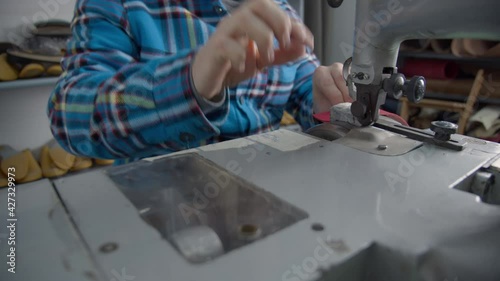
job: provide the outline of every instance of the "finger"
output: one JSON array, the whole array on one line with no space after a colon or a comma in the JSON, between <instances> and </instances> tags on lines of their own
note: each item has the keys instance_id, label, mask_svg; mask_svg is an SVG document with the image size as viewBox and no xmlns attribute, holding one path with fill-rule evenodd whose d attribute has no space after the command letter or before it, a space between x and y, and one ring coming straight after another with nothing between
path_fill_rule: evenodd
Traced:
<instances>
[{"instance_id":1,"label":"finger","mask_svg":"<svg viewBox=\"0 0 500 281\"><path fill-rule=\"evenodd\" d=\"M273 32L279 43L281 48L286 48L290 45L291 41L292 20L290 18L277 4L272 1L266 0L259 1L253 1L249 3L249 9L270 27Z\"/></svg>"},{"instance_id":2,"label":"finger","mask_svg":"<svg viewBox=\"0 0 500 281\"><path fill-rule=\"evenodd\" d=\"M335 63L329 67L330 74L333 78L337 87L340 91L342 95L344 102L353 102L353 101L349 94L349 90L346 84L346 82L343 76L343 65L340 63Z\"/></svg>"},{"instance_id":3,"label":"finger","mask_svg":"<svg viewBox=\"0 0 500 281\"><path fill-rule=\"evenodd\" d=\"M231 38L225 38L224 45L219 48L219 52L221 56L230 61L232 69L233 69L242 73L245 71L246 64L245 63L246 61L247 51L246 47L243 47L242 44L236 41Z\"/></svg>"},{"instance_id":4,"label":"finger","mask_svg":"<svg viewBox=\"0 0 500 281\"><path fill-rule=\"evenodd\" d=\"M249 41L248 43L246 59L246 69L245 74L247 74L251 76L254 76L259 71L266 67L267 65L263 63L258 50L255 42L253 41Z\"/></svg>"},{"instance_id":5,"label":"finger","mask_svg":"<svg viewBox=\"0 0 500 281\"><path fill-rule=\"evenodd\" d=\"M278 65L286 63L292 61L294 61L306 55L306 46L301 40L296 38L297 37L292 37L292 39L291 46L287 49L282 49L276 50L275 55L275 60L272 65Z\"/></svg>"},{"instance_id":6,"label":"finger","mask_svg":"<svg viewBox=\"0 0 500 281\"><path fill-rule=\"evenodd\" d=\"M306 38L305 42L306 46L310 47L312 52L313 49L314 51L315 44L314 40L314 36L312 32L311 32L309 28L307 28L304 24L304 26L306 33Z\"/></svg>"},{"instance_id":7,"label":"finger","mask_svg":"<svg viewBox=\"0 0 500 281\"><path fill-rule=\"evenodd\" d=\"M293 40L298 43L304 44L312 49L314 49L314 37L311 31L302 23L298 21L294 21L292 24L292 29L291 34L292 40Z\"/></svg>"},{"instance_id":8,"label":"finger","mask_svg":"<svg viewBox=\"0 0 500 281\"><path fill-rule=\"evenodd\" d=\"M257 44L258 50L264 63L269 64L274 61L274 35L272 29L262 20L250 11L251 10L246 9L230 17L230 20L223 26L221 26L223 32L229 36L234 38L238 38L244 36L253 41ZM250 24L241 24L243 23L252 23Z\"/></svg>"},{"instance_id":9,"label":"finger","mask_svg":"<svg viewBox=\"0 0 500 281\"><path fill-rule=\"evenodd\" d=\"M292 44L290 45L292 46L287 49L280 49L275 51L275 59L273 63L271 64L275 65L279 65L294 61L298 59L306 54L306 50L304 45L300 44L294 44L292 39Z\"/></svg>"},{"instance_id":10,"label":"finger","mask_svg":"<svg viewBox=\"0 0 500 281\"><path fill-rule=\"evenodd\" d=\"M336 82L333 77L332 78L330 67L320 66L316 70L313 79L314 84L319 92L318 94L322 95L325 98L330 102L330 105L333 105L344 102L344 98L341 92L336 85Z\"/></svg>"}]
</instances>

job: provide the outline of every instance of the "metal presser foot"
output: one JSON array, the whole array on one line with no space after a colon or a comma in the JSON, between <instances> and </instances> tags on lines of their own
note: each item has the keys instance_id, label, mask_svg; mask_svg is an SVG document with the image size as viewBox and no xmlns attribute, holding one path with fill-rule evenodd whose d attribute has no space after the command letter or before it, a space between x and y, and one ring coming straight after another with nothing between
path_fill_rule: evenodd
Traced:
<instances>
[{"instance_id":1,"label":"metal presser foot","mask_svg":"<svg viewBox=\"0 0 500 281\"><path fill-rule=\"evenodd\" d=\"M330 122L316 126L308 130L307 133L326 140L342 142L352 147L352 143L357 143L355 148L360 148L371 153L383 155L399 155L409 151L424 142L457 151L463 150L466 146L466 141L456 135L457 129L457 125L446 121L433 121L430 130L424 130L405 126L389 118L382 116L371 126L362 126L358 119L352 113L351 103L342 103L331 107Z\"/></svg>"}]
</instances>

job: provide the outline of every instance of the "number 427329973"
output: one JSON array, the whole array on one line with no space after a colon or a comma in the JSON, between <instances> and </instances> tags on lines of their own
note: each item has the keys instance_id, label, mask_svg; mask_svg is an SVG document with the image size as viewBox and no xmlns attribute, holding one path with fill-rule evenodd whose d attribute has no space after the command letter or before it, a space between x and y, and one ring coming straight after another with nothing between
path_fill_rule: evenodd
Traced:
<instances>
[{"instance_id":1,"label":"number 427329973","mask_svg":"<svg viewBox=\"0 0 500 281\"><path fill-rule=\"evenodd\" d=\"M7 173L8 181L8 206L9 216L12 217L16 215L14 215L15 207L15 169L15 167L8 168L8 175Z\"/></svg>"}]
</instances>

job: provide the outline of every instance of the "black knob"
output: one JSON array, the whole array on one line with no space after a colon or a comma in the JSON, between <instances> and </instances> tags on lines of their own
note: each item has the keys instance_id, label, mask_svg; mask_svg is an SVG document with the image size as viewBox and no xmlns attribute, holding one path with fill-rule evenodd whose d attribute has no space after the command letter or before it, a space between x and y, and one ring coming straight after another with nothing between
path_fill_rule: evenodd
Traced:
<instances>
[{"instance_id":1,"label":"black knob","mask_svg":"<svg viewBox=\"0 0 500 281\"><path fill-rule=\"evenodd\" d=\"M446 141L450 140L452 134L456 134L458 129L457 125L453 123L445 121L435 121L431 123L431 125L430 129L435 133L434 138L440 141Z\"/></svg>"},{"instance_id":2,"label":"black knob","mask_svg":"<svg viewBox=\"0 0 500 281\"><path fill-rule=\"evenodd\" d=\"M366 114L367 110L367 106L364 104L358 101L354 101L351 105L351 112L353 115L354 116L358 118L364 118L364 117Z\"/></svg>"},{"instance_id":3,"label":"black knob","mask_svg":"<svg viewBox=\"0 0 500 281\"><path fill-rule=\"evenodd\" d=\"M420 76L414 76L405 86L405 88L404 93L407 97L409 101L413 103L417 103L421 101L423 98L425 94L426 86L426 82L424 77Z\"/></svg>"},{"instance_id":4,"label":"black knob","mask_svg":"<svg viewBox=\"0 0 500 281\"><path fill-rule=\"evenodd\" d=\"M337 8L340 7L343 2L343 0L327 0L328 4L333 8Z\"/></svg>"}]
</instances>

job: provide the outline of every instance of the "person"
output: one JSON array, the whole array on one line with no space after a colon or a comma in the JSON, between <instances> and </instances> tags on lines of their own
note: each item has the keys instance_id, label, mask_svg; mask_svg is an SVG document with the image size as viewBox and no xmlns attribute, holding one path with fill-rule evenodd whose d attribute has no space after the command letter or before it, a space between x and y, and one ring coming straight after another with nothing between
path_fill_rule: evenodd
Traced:
<instances>
[{"instance_id":1,"label":"person","mask_svg":"<svg viewBox=\"0 0 500 281\"><path fill-rule=\"evenodd\" d=\"M72 27L73 35L62 63L64 72L57 84L48 103L48 114L53 135L64 148L74 154L95 158L120 159L121 163L146 157L161 155L220 141L228 140L278 129L285 110L291 113L304 130L316 124L312 113L326 111L334 104L350 100L341 72L342 65L321 66L313 51L313 36L286 0L249 0L245 1L225 0L105 0L77 0Z\"/></svg>"}]
</instances>

